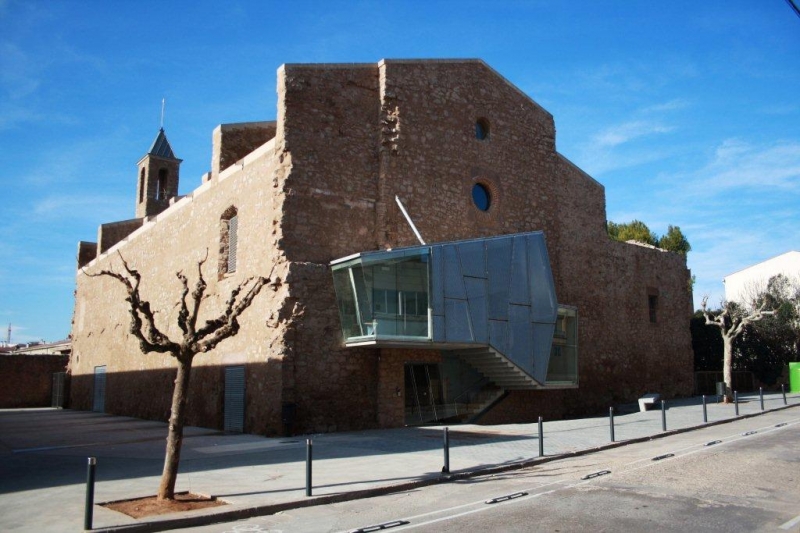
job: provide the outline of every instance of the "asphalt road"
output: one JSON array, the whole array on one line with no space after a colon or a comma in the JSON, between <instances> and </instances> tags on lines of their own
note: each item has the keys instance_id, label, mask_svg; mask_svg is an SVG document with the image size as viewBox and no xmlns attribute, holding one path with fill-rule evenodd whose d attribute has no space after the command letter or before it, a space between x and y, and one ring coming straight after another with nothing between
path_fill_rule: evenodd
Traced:
<instances>
[{"instance_id":1,"label":"asphalt road","mask_svg":"<svg viewBox=\"0 0 800 533\"><path fill-rule=\"evenodd\" d=\"M293 510L269 516L191 529L203 533L359 531L420 531L453 532L498 530L567 532L572 531L763 531L800 533L800 418L795 410L788 410L575 458L552 462L533 468L459 482L447 483L414 491L332 505Z\"/></svg>"}]
</instances>

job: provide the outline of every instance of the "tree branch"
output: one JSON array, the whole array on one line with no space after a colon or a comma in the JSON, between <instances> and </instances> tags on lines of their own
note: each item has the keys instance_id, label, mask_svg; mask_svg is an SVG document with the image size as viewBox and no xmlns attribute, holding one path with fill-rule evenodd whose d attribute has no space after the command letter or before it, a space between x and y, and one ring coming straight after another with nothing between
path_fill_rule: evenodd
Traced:
<instances>
[{"instance_id":1,"label":"tree branch","mask_svg":"<svg viewBox=\"0 0 800 533\"><path fill-rule=\"evenodd\" d=\"M248 278L232 291L231 296L226 303L226 310L217 318L206 322L205 326L197 332L197 352L206 352L211 350L221 341L236 334L239 329L238 317L247 309L266 283L270 282L270 278L259 277L239 303L235 303L240 292L253 278ZM210 335L206 340L201 339Z\"/></svg>"},{"instance_id":2,"label":"tree branch","mask_svg":"<svg viewBox=\"0 0 800 533\"><path fill-rule=\"evenodd\" d=\"M198 280L192 293L193 305L192 313L189 318L189 333L193 339L195 335L195 329L200 307L207 285L202 272L203 265L208 257L208 249L206 249L206 253L204 258L198 262Z\"/></svg>"},{"instance_id":3,"label":"tree branch","mask_svg":"<svg viewBox=\"0 0 800 533\"><path fill-rule=\"evenodd\" d=\"M120 252L117 251L126 272L128 276L109 270L102 270L96 274L90 274L84 271L89 277L97 277L106 276L116 279L125 286L128 295L125 300L129 303L129 312L131 319L129 331L139 341L140 349L144 352L170 353L176 356L180 351L180 345L169 340L167 336L162 333L155 324L154 314L148 301L140 299L139 286L142 277L137 270L131 269Z\"/></svg>"}]
</instances>

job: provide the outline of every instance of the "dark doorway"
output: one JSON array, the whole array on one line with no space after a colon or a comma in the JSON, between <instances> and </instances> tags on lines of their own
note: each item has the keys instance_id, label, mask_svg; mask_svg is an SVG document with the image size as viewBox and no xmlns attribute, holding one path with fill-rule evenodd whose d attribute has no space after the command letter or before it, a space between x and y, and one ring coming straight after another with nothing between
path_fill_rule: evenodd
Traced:
<instances>
[{"instance_id":1,"label":"dark doorway","mask_svg":"<svg viewBox=\"0 0 800 533\"><path fill-rule=\"evenodd\" d=\"M242 364L238 366L233 366L225 367L224 413L224 430L227 432L238 432L240 433L244 431L244 411L245 407L244 403L245 393L245 368Z\"/></svg>"},{"instance_id":2,"label":"dark doorway","mask_svg":"<svg viewBox=\"0 0 800 533\"><path fill-rule=\"evenodd\" d=\"M105 413L106 376L106 366L98 366L94 368L93 408L93 412Z\"/></svg>"},{"instance_id":3,"label":"dark doorway","mask_svg":"<svg viewBox=\"0 0 800 533\"><path fill-rule=\"evenodd\" d=\"M62 408L65 406L66 390L66 372L57 372L52 374L51 407L58 408Z\"/></svg>"},{"instance_id":4,"label":"dark doorway","mask_svg":"<svg viewBox=\"0 0 800 533\"><path fill-rule=\"evenodd\" d=\"M443 388L438 364L405 364L405 424L410 425L417 425L439 421L445 417L445 408L443 398Z\"/></svg>"}]
</instances>

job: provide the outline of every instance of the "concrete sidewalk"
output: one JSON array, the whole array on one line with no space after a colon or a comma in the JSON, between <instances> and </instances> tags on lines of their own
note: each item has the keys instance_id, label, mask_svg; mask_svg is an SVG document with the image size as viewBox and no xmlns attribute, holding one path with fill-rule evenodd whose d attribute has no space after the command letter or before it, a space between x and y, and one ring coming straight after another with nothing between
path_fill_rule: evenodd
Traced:
<instances>
[{"instance_id":1,"label":"concrete sidewalk","mask_svg":"<svg viewBox=\"0 0 800 533\"><path fill-rule=\"evenodd\" d=\"M423 427L327 434L290 438L267 438L250 435L230 434L194 427L186 429L177 490L216 495L231 505L194 512L137 520L95 505L93 526L97 530L153 531L213 522L220 514L240 518L277 510L360 497L443 481L442 427ZM163 460L166 431L164 423L78 411L47 409L0 410L0 528L4 531L81 531L83 527L87 457L97 457L96 503L153 495L158 486ZM539 461L536 423L494 426L463 425L450 427L450 471L456 477ZM544 422L545 461L567 454L587 452L610 445L609 418L603 417ZM615 415L615 438L620 444L663 434L660 410ZM704 425L700 398L669 401L666 415L668 432ZM305 468L306 438L314 439L313 498L305 497ZM708 403L708 423L718 423L735 419L734 406L714 403ZM761 414L758 395L744 395L739 402L740 417ZM785 408L781 394L765 394L765 411ZM787 394L789 408L800 406L800 394Z\"/></svg>"}]
</instances>

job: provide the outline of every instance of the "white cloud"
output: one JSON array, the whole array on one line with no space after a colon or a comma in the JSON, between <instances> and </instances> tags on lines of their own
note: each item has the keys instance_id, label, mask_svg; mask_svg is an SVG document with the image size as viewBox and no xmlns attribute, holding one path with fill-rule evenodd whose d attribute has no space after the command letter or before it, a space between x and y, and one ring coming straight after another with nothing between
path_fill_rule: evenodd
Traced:
<instances>
[{"instance_id":1,"label":"white cloud","mask_svg":"<svg viewBox=\"0 0 800 533\"><path fill-rule=\"evenodd\" d=\"M758 189L762 191L773 189L781 189L796 192L800 191L800 141L780 141L769 144L758 145L735 139L730 139L721 143L715 151L713 159L704 167L688 176L693 184L691 193L704 195L714 191L737 189Z\"/></svg>"},{"instance_id":2,"label":"white cloud","mask_svg":"<svg viewBox=\"0 0 800 533\"><path fill-rule=\"evenodd\" d=\"M612 148L630 142L639 138L674 131L674 127L664 125L657 122L651 122L640 120L635 120L612 126L605 129L595 135L592 140L592 144L601 148Z\"/></svg>"},{"instance_id":3,"label":"white cloud","mask_svg":"<svg viewBox=\"0 0 800 533\"><path fill-rule=\"evenodd\" d=\"M688 100L680 98L677 98L666 102L649 106L642 109L642 113L659 113L675 111L685 109L691 106Z\"/></svg>"}]
</instances>

